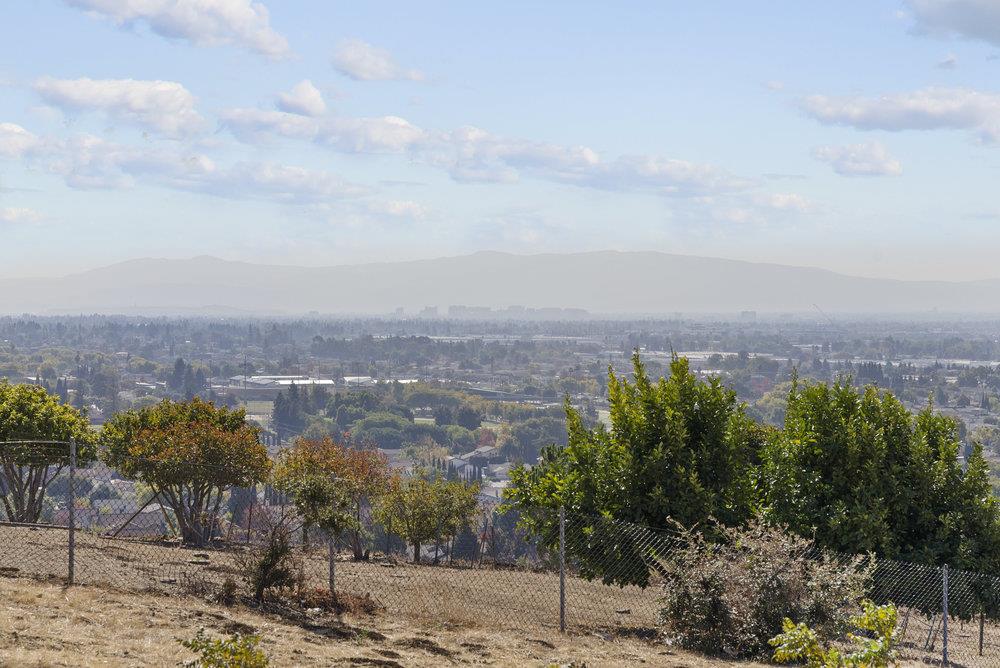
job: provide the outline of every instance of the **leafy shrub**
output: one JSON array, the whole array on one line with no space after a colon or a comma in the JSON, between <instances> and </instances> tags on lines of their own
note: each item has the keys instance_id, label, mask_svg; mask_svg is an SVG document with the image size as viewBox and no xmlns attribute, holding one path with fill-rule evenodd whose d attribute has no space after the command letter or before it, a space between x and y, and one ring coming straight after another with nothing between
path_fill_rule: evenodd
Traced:
<instances>
[{"instance_id":1,"label":"leafy shrub","mask_svg":"<svg viewBox=\"0 0 1000 668\"><path fill-rule=\"evenodd\" d=\"M851 619L851 623L860 630L867 632L870 637L860 637L850 633L847 638L857 645L857 650L845 655L835 648L831 648L821 643L817 634L804 623L796 624L787 618L783 622L783 633L770 640L770 644L775 647L773 658L776 663L803 662L810 668L831 668L850 667L883 668L896 663L896 629L898 617L896 607L891 604L878 606L869 600L863 600L862 605L863 613Z\"/></svg>"},{"instance_id":2,"label":"leafy shrub","mask_svg":"<svg viewBox=\"0 0 1000 668\"><path fill-rule=\"evenodd\" d=\"M836 560L816 548L812 541L755 522L744 528L717 528L718 542L712 542L694 531L681 531L682 547L661 565L667 581L663 607L660 614L667 633L681 646L710 654L724 654L732 657L763 658L770 652L769 640L781 632L784 618L798 619L830 637L836 637L845 632L852 612L862 598L871 567L863 567L861 556L845 562Z\"/></svg>"},{"instance_id":3,"label":"leafy shrub","mask_svg":"<svg viewBox=\"0 0 1000 668\"><path fill-rule=\"evenodd\" d=\"M263 602L265 594L272 589L301 589L304 578L300 561L294 555L288 528L285 522L277 522L268 532L266 542L262 545L253 547L239 556L238 561L254 600L258 605Z\"/></svg>"},{"instance_id":4,"label":"leafy shrub","mask_svg":"<svg viewBox=\"0 0 1000 668\"><path fill-rule=\"evenodd\" d=\"M204 629L200 629L194 638L190 640L180 641L183 646L199 655L198 658L184 664L191 668L265 668L269 665L269 661L265 653L257 647L262 639L257 635L244 635L236 634L224 639L212 639L207 636Z\"/></svg>"},{"instance_id":5,"label":"leafy shrub","mask_svg":"<svg viewBox=\"0 0 1000 668\"><path fill-rule=\"evenodd\" d=\"M231 607L236 603L238 595L238 586L236 581L231 577L226 576L216 596L216 602L227 607Z\"/></svg>"}]
</instances>

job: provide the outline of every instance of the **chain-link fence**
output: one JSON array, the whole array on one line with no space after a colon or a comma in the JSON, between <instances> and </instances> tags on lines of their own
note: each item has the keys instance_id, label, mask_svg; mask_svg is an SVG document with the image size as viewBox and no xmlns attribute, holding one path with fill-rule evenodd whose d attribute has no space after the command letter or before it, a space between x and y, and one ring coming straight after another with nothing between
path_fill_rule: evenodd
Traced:
<instances>
[{"instance_id":1,"label":"chain-link fence","mask_svg":"<svg viewBox=\"0 0 1000 668\"><path fill-rule=\"evenodd\" d=\"M0 575L39 577L132 590L216 592L229 580L240 582L247 576L247 555L260 548L275 527L285 527L291 537L303 595L335 591L401 616L520 629L541 627L609 633L652 634L658 626L665 583L663 564L683 543L676 534L606 518L539 510L531 514L536 531L528 535L517 511L499 511L495 500L484 499L473 522L453 536L438 536L414 548L392 528L377 523L368 508L362 509L360 526L333 540L303 524L286 497L269 487L234 488L192 506L189 498L170 498L139 482L128 480L91 456L77 462L72 444L47 442L0 443ZM879 559L872 572L869 596L878 603L892 602L899 608L901 652L904 659L970 665L1000 665L1000 580L988 575Z\"/></svg>"}]
</instances>

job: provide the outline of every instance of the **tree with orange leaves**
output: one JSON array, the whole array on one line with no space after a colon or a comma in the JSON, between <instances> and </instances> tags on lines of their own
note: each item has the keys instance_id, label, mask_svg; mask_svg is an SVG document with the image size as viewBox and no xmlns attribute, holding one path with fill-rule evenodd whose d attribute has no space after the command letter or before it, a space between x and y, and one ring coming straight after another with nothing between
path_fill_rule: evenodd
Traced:
<instances>
[{"instance_id":1,"label":"tree with orange leaves","mask_svg":"<svg viewBox=\"0 0 1000 668\"><path fill-rule=\"evenodd\" d=\"M314 490L325 489L329 504L344 505L344 511L350 514L352 520L339 523L340 530L333 533L346 533L355 559L363 559L367 541L362 520L364 511L387 489L391 473L387 457L377 449L367 447L357 448L346 442L341 442L328 437L321 439L297 439L293 445L281 453L275 473L275 486L294 495L298 488L302 497L303 484ZM315 504L323 505L323 495L317 492L310 496Z\"/></svg>"}]
</instances>

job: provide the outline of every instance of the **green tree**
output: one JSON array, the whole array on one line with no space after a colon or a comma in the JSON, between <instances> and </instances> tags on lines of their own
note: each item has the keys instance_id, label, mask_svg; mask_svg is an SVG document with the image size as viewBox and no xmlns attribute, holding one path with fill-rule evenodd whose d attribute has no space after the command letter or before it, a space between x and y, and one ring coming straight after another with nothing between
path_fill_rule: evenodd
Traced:
<instances>
[{"instance_id":1,"label":"green tree","mask_svg":"<svg viewBox=\"0 0 1000 668\"><path fill-rule=\"evenodd\" d=\"M32 523L38 521L41 515L46 491L53 480L70 462L70 439L76 440L77 461L82 467L96 458L95 437L82 413L60 402L59 398L34 385L13 385L2 379L0 383L0 497L8 521ZM14 443L14 441L44 441L48 443Z\"/></svg>"},{"instance_id":2,"label":"green tree","mask_svg":"<svg viewBox=\"0 0 1000 668\"><path fill-rule=\"evenodd\" d=\"M409 478L394 477L390 483L387 490L379 499L375 507L376 518L385 526L399 535L413 547L415 564L420 562L421 547L428 542L446 540L455 536L465 527L469 526L477 509L479 485L455 480L450 481L435 474L421 473Z\"/></svg>"},{"instance_id":3,"label":"green tree","mask_svg":"<svg viewBox=\"0 0 1000 668\"><path fill-rule=\"evenodd\" d=\"M974 566L992 550L997 521L997 503L990 492L988 473L980 446L973 449L965 471L958 457L960 449L957 424L952 418L934 413L930 406L914 416L892 394L870 387L860 390L840 380L834 384L792 385L784 427L768 444L763 455L762 475L767 517L804 536L814 536L820 546L849 553L872 552L880 556L937 565Z\"/></svg>"},{"instance_id":4,"label":"green tree","mask_svg":"<svg viewBox=\"0 0 1000 668\"><path fill-rule=\"evenodd\" d=\"M555 540L559 506L573 515L572 530L580 535L567 538L567 544L582 546L578 555L583 575L621 584L648 585L650 572L640 566L651 561L640 546L620 545L609 537L605 543L592 530L588 517L602 517L664 528L670 519L685 526L699 526L711 517L726 525L736 525L750 518L755 510L754 464L766 431L747 417L734 392L724 387L717 378L702 383L689 369L688 360L675 356L670 365L670 377L651 382L637 352L633 357L634 383L609 372L608 391L612 428L588 429L579 413L566 404L568 443L564 448L547 447L538 464L532 468L514 467L507 499L522 512L524 524L544 541ZM637 567L608 569L608 564L621 559L634 561Z\"/></svg>"},{"instance_id":5,"label":"green tree","mask_svg":"<svg viewBox=\"0 0 1000 668\"><path fill-rule=\"evenodd\" d=\"M943 387L939 385L936 387L934 395L934 402L939 406L948 406L949 402L947 393Z\"/></svg>"},{"instance_id":6,"label":"green tree","mask_svg":"<svg viewBox=\"0 0 1000 668\"><path fill-rule=\"evenodd\" d=\"M455 411L450 407L445 405L443 406L439 406L434 409L434 421L437 426L443 426L450 425L455 423Z\"/></svg>"},{"instance_id":7,"label":"green tree","mask_svg":"<svg viewBox=\"0 0 1000 668\"><path fill-rule=\"evenodd\" d=\"M265 479L271 466L265 447L258 442L258 429L246 423L244 411L227 409L196 398L186 402L164 401L152 407L119 413L106 423L101 433L104 462L127 478L146 483L172 511L184 542L203 544L211 537L225 493L232 487L249 487Z\"/></svg>"},{"instance_id":8,"label":"green tree","mask_svg":"<svg viewBox=\"0 0 1000 668\"><path fill-rule=\"evenodd\" d=\"M482 423L482 417L476 409L468 405L463 405L455 412L454 417L455 424L470 430L478 429Z\"/></svg>"}]
</instances>

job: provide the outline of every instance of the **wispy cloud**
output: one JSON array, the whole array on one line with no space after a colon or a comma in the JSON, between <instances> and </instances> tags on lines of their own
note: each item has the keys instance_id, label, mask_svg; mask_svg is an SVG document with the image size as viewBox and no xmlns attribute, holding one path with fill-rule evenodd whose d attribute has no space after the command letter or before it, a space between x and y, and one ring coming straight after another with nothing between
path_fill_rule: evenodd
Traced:
<instances>
[{"instance_id":1,"label":"wispy cloud","mask_svg":"<svg viewBox=\"0 0 1000 668\"><path fill-rule=\"evenodd\" d=\"M338 43L333 56L333 66L338 72L358 81L384 81L399 80L422 81L425 75L418 70L406 68L397 63L389 51L374 46L360 39L349 39Z\"/></svg>"},{"instance_id":2,"label":"wispy cloud","mask_svg":"<svg viewBox=\"0 0 1000 668\"><path fill-rule=\"evenodd\" d=\"M44 217L38 212L29 208L11 208L0 208L0 223L5 224L31 224L40 222Z\"/></svg>"},{"instance_id":3,"label":"wispy cloud","mask_svg":"<svg viewBox=\"0 0 1000 668\"><path fill-rule=\"evenodd\" d=\"M866 143L844 146L824 146L814 149L813 154L816 159L830 164L835 172L844 176L898 176L902 174L902 166L900 162L889 154L888 149L879 142Z\"/></svg>"},{"instance_id":4,"label":"wispy cloud","mask_svg":"<svg viewBox=\"0 0 1000 668\"><path fill-rule=\"evenodd\" d=\"M1000 95L963 88L946 88L933 87L911 92L887 94L876 97L815 95L804 98L800 103L805 113L824 124L848 126L864 130L885 130L890 131L913 130L958 129L974 132L978 139L985 142L993 142L1000 139Z\"/></svg>"},{"instance_id":5,"label":"wispy cloud","mask_svg":"<svg viewBox=\"0 0 1000 668\"><path fill-rule=\"evenodd\" d=\"M135 146L114 142L92 135L83 134L64 139L53 137L38 137L13 124L0 124L0 151L7 147L11 155L22 158L46 172L62 177L68 186L79 189L122 189L144 184L237 199L253 198L286 203L301 204L365 196L373 190L330 172L271 162L238 162L230 166L221 166L204 154L187 150L179 145L161 146Z\"/></svg>"},{"instance_id":6,"label":"wispy cloud","mask_svg":"<svg viewBox=\"0 0 1000 668\"><path fill-rule=\"evenodd\" d=\"M736 191L750 187L753 181L735 176L716 166L654 155L626 155L607 160L589 148L502 137L476 127L466 126L450 131L426 130L396 116L358 118L331 115L321 118L308 118L293 114L255 109L234 109L221 113L221 120L239 139L251 143L267 142L279 138L292 138L312 142L347 153L395 153L408 155L412 159L444 170L457 182L512 183L524 176L602 190L641 191L674 196L690 196L712 192Z\"/></svg>"},{"instance_id":7,"label":"wispy cloud","mask_svg":"<svg viewBox=\"0 0 1000 668\"><path fill-rule=\"evenodd\" d=\"M410 200L379 200L371 201L367 203L367 208L371 213L397 219L406 220L419 220L425 218L428 214L428 210L423 204Z\"/></svg>"},{"instance_id":8,"label":"wispy cloud","mask_svg":"<svg viewBox=\"0 0 1000 668\"><path fill-rule=\"evenodd\" d=\"M167 38L183 40L198 46L235 45L271 58L282 58L291 54L287 39L271 27L269 12L264 4L247 0L66 0L68 4L105 18L120 26L144 24L155 33Z\"/></svg>"}]
</instances>

